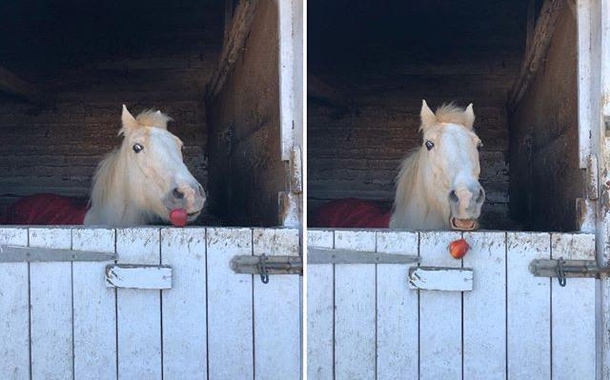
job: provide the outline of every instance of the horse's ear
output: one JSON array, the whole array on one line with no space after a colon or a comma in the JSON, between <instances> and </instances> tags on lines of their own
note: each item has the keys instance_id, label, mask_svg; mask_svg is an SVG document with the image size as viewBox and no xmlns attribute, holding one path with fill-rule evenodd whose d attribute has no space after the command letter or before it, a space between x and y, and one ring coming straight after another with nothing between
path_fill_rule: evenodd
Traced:
<instances>
[{"instance_id":1,"label":"horse's ear","mask_svg":"<svg viewBox=\"0 0 610 380\"><path fill-rule=\"evenodd\" d=\"M133 116L128 110L126 106L123 103L122 110L122 117L121 115L122 122L122 128L119 132L119 135L123 134L127 134L129 133L138 127L138 124L136 120Z\"/></svg>"},{"instance_id":2,"label":"horse's ear","mask_svg":"<svg viewBox=\"0 0 610 380\"><path fill-rule=\"evenodd\" d=\"M429 108L425 100L422 100L422 105L420 113L421 121L422 128L434 124L436 121L436 116L433 111Z\"/></svg>"},{"instance_id":3,"label":"horse's ear","mask_svg":"<svg viewBox=\"0 0 610 380\"><path fill-rule=\"evenodd\" d=\"M473 109L473 105L471 102L466 109L464 113L465 119L465 126L470 129L473 129L473 125L475 120L475 117Z\"/></svg>"}]
</instances>

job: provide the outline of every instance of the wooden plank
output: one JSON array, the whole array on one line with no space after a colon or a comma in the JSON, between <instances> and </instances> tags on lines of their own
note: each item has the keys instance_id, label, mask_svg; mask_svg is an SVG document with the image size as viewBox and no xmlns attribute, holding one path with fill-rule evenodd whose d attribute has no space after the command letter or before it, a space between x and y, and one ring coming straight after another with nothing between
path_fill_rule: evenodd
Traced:
<instances>
[{"instance_id":1,"label":"wooden plank","mask_svg":"<svg viewBox=\"0 0 610 380\"><path fill-rule=\"evenodd\" d=\"M462 379L462 297L461 293L445 292L420 292L420 380L433 379ZM454 259L449 255L448 247L451 242L462 237L460 232L422 232L420 236L420 256L422 265L432 266L461 267L461 260Z\"/></svg>"},{"instance_id":2,"label":"wooden plank","mask_svg":"<svg viewBox=\"0 0 610 380\"><path fill-rule=\"evenodd\" d=\"M207 338L206 265L206 228L166 228L161 231L161 250L162 264L172 266L175 273L171 291L163 291L162 296L163 308L162 312L163 328L163 379L174 379L207 378Z\"/></svg>"},{"instance_id":3,"label":"wooden plank","mask_svg":"<svg viewBox=\"0 0 610 380\"><path fill-rule=\"evenodd\" d=\"M523 97L539 68L547 54L560 11L564 3L562 0L545 0L536 23L534 34L525 58L518 78L509 94L509 109L513 110Z\"/></svg>"},{"instance_id":4,"label":"wooden plank","mask_svg":"<svg viewBox=\"0 0 610 380\"><path fill-rule=\"evenodd\" d=\"M375 347L376 341L375 327L376 313L375 280L376 268L371 264L347 264L335 266L335 371L336 379L373 379L375 374L376 351ZM335 248L370 251L375 251L375 231L337 230L335 234Z\"/></svg>"},{"instance_id":5,"label":"wooden plank","mask_svg":"<svg viewBox=\"0 0 610 380\"><path fill-rule=\"evenodd\" d=\"M117 289L117 325L118 375L119 379L132 379L136 378L161 379L161 298L160 291L152 290L126 289ZM159 228L149 228L131 228L117 229L116 251L119 256L118 263L129 264L160 264L160 237Z\"/></svg>"},{"instance_id":6,"label":"wooden plank","mask_svg":"<svg viewBox=\"0 0 610 380\"><path fill-rule=\"evenodd\" d=\"M473 268L476 277L473 292L463 293L463 379L481 380L506 379L506 239L506 235L502 232L464 233L464 239L470 244L471 249L463 259L463 266Z\"/></svg>"},{"instance_id":7,"label":"wooden plank","mask_svg":"<svg viewBox=\"0 0 610 380\"><path fill-rule=\"evenodd\" d=\"M464 292L473 290L473 270L469 268L454 268L432 267L420 267L411 269L408 275L408 285L410 289L441 291L453 291Z\"/></svg>"},{"instance_id":8,"label":"wooden plank","mask_svg":"<svg viewBox=\"0 0 610 380\"><path fill-rule=\"evenodd\" d=\"M242 228L208 228L207 233L207 256L208 334L209 379L252 379L254 375L253 344L252 275L236 274L229 268L229 262L234 255L252 254L252 233L250 229Z\"/></svg>"},{"instance_id":9,"label":"wooden plank","mask_svg":"<svg viewBox=\"0 0 610 380\"><path fill-rule=\"evenodd\" d=\"M267 284L263 284L257 276L254 280L254 325L255 379L300 379L300 346L300 329L301 313L300 276L292 275L272 276ZM253 232L253 255L260 255L265 254L269 256L290 255L299 256L299 230L293 229L255 228Z\"/></svg>"},{"instance_id":10,"label":"wooden plank","mask_svg":"<svg viewBox=\"0 0 610 380\"><path fill-rule=\"evenodd\" d=\"M103 279L106 262L74 262L73 267L73 283L74 337L74 371L76 379L116 379L117 374L116 359L116 294L114 289L110 289L105 286ZM74 250L93 250L110 253L115 253L115 230L103 228L77 228L72 231L73 246Z\"/></svg>"},{"instance_id":11,"label":"wooden plank","mask_svg":"<svg viewBox=\"0 0 610 380\"><path fill-rule=\"evenodd\" d=\"M551 282L552 302L552 371L553 379L595 379L596 373L596 281L589 278L569 278L565 287L560 287L556 280ZM553 233L551 237L551 259L557 259L562 257L566 260L595 260L595 236L591 234L571 234Z\"/></svg>"},{"instance_id":12,"label":"wooden plank","mask_svg":"<svg viewBox=\"0 0 610 380\"><path fill-rule=\"evenodd\" d=\"M334 371L334 358L333 354L334 336L334 276L334 267L331 263L323 265L307 266L307 376L311 379L332 379ZM334 248L334 236L333 231L323 230L307 230L308 248Z\"/></svg>"},{"instance_id":13,"label":"wooden plank","mask_svg":"<svg viewBox=\"0 0 610 380\"><path fill-rule=\"evenodd\" d=\"M105 281L107 287L128 289L157 290L172 289L172 269L170 266L158 265L129 265L113 264L106 267L106 274Z\"/></svg>"},{"instance_id":14,"label":"wooden plank","mask_svg":"<svg viewBox=\"0 0 610 380\"><path fill-rule=\"evenodd\" d=\"M11 285L0 287L0 314L2 318L0 333L0 354L3 359L0 362L0 378L5 379L22 380L29 379L30 361L29 316L29 276L27 263L0 263L0 284ZM24 228L0 228L0 244L10 244L28 246L28 230Z\"/></svg>"},{"instance_id":15,"label":"wooden plank","mask_svg":"<svg viewBox=\"0 0 610 380\"><path fill-rule=\"evenodd\" d=\"M72 277L72 263L30 263L31 331L31 354L32 378L50 379L55 378L71 378L73 374L73 362ZM29 246L36 247L70 249L72 244L71 240L71 230L67 228L29 228Z\"/></svg>"},{"instance_id":16,"label":"wooden plank","mask_svg":"<svg viewBox=\"0 0 610 380\"><path fill-rule=\"evenodd\" d=\"M415 264L377 264L377 273L377 378L382 379L418 379L418 352L419 348L418 333L418 322L419 297L418 292L411 291L406 287L406 280L409 269ZM419 252L419 237L417 233L405 232L377 231L377 252L417 256Z\"/></svg>"},{"instance_id":17,"label":"wooden plank","mask_svg":"<svg viewBox=\"0 0 610 380\"><path fill-rule=\"evenodd\" d=\"M550 279L533 276L529 271L528 266L533 259L550 259L550 235L546 233L536 233L508 232L507 237L506 278L507 315L506 319L507 333L507 379L514 380L527 378L544 379L551 379L550 324L551 313L550 306Z\"/></svg>"}]
</instances>

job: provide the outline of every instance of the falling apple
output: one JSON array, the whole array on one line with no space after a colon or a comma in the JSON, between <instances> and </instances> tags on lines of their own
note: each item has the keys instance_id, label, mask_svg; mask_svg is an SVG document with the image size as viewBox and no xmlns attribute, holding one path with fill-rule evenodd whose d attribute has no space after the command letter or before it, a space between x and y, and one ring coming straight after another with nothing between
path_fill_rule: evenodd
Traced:
<instances>
[{"instance_id":1,"label":"falling apple","mask_svg":"<svg viewBox=\"0 0 610 380\"><path fill-rule=\"evenodd\" d=\"M170 220L173 226L182 227L186 225L187 223L187 214L186 210L179 208L181 209L175 209L170 212Z\"/></svg>"},{"instance_id":2,"label":"falling apple","mask_svg":"<svg viewBox=\"0 0 610 380\"><path fill-rule=\"evenodd\" d=\"M463 239L459 239L450 243L449 247L449 251L452 257L456 259L460 259L464 257L469 250L470 248L469 244Z\"/></svg>"}]
</instances>

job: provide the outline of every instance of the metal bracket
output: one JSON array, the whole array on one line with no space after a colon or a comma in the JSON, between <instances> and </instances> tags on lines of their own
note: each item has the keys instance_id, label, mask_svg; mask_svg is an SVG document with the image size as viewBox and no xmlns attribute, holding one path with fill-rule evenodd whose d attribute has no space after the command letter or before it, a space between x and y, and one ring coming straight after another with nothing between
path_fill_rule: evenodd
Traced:
<instances>
[{"instance_id":1,"label":"metal bracket","mask_svg":"<svg viewBox=\"0 0 610 380\"><path fill-rule=\"evenodd\" d=\"M245 274L260 274L261 280L265 284L269 282L269 275L303 274L303 264L301 256L268 256L264 254L260 256L242 255L235 256L231 259L230 264L231 269L236 273Z\"/></svg>"},{"instance_id":2,"label":"metal bracket","mask_svg":"<svg viewBox=\"0 0 610 380\"><path fill-rule=\"evenodd\" d=\"M610 274L610 268L600 268L595 260L565 260L562 258L550 260L548 259L536 259L531 262L529 266L529 269L532 274L537 277L557 277L561 287L566 285L566 278L570 277L579 278L599 278L601 274Z\"/></svg>"},{"instance_id":3,"label":"metal bracket","mask_svg":"<svg viewBox=\"0 0 610 380\"><path fill-rule=\"evenodd\" d=\"M83 261L88 262L111 261L118 259L116 253L88 251L81 251L66 249L56 249L36 247L29 247L4 245L0 247L0 263L7 262L79 262Z\"/></svg>"},{"instance_id":4,"label":"metal bracket","mask_svg":"<svg viewBox=\"0 0 610 380\"><path fill-rule=\"evenodd\" d=\"M337 249L329 249L308 247L308 265L323 264L412 264L419 263L420 259L416 255L393 254L364 251L341 250Z\"/></svg>"}]
</instances>

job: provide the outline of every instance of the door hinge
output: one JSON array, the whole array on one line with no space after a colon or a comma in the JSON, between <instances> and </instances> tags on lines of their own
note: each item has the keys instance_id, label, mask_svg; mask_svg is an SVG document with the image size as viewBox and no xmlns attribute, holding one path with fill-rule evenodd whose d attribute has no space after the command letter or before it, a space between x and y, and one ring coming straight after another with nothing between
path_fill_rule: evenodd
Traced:
<instances>
[{"instance_id":1,"label":"door hinge","mask_svg":"<svg viewBox=\"0 0 610 380\"><path fill-rule=\"evenodd\" d=\"M111 261L118 259L116 253L88 251L83 251L67 249L55 249L39 247L30 247L6 245L0 246L0 262L88 262Z\"/></svg>"},{"instance_id":2,"label":"door hinge","mask_svg":"<svg viewBox=\"0 0 610 380\"><path fill-rule=\"evenodd\" d=\"M562 258L557 259L536 259L531 262L529 266L530 272L536 277L555 277L558 279L560 286L565 286L567 277L580 278L599 278L601 274L610 274L610 268L600 268L597 264L595 260L565 260Z\"/></svg>"},{"instance_id":3,"label":"door hinge","mask_svg":"<svg viewBox=\"0 0 610 380\"><path fill-rule=\"evenodd\" d=\"M303 264L301 256L268 256L263 254L259 256L241 255L233 257L230 263L230 267L235 273L244 274L259 274L263 283L269 283L269 275L303 274Z\"/></svg>"},{"instance_id":4,"label":"door hinge","mask_svg":"<svg viewBox=\"0 0 610 380\"><path fill-rule=\"evenodd\" d=\"M586 190L587 198L591 200L597 200L599 197L598 167L598 160L595 154L589 155L587 160L586 181Z\"/></svg>"},{"instance_id":5,"label":"door hinge","mask_svg":"<svg viewBox=\"0 0 610 380\"><path fill-rule=\"evenodd\" d=\"M415 255L382 253L376 252L333 249L329 249L310 247L308 249L308 265L323 264L414 264L419 263L419 258Z\"/></svg>"}]
</instances>

